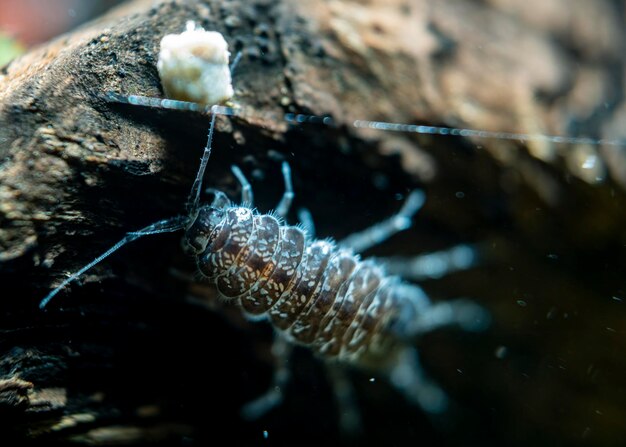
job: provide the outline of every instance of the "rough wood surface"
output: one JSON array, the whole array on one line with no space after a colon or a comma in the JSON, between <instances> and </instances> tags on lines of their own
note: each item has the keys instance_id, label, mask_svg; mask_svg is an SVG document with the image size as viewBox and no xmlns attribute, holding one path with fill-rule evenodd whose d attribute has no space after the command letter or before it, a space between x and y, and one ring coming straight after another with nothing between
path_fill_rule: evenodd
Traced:
<instances>
[{"instance_id":1,"label":"rough wood surface","mask_svg":"<svg viewBox=\"0 0 626 447\"><path fill-rule=\"evenodd\" d=\"M470 337L454 331L436 333L420 342L425 365L459 403L460 414L434 424L384 384L354 373L366 429L360 444L416 443L482 445L614 444L624 438L625 394L621 381L624 370L623 286L626 171L623 148L557 145L410 135L352 128L355 119L421 123L513 132L624 138L624 12L618 1L389 1L137 1L23 56L0 70L0 252L1 308L0 409L6 440L100 444L137 444L211 440L226 434L237 444L261 443L264 429L276 444L315 444L339 437L331 392L319 364L304 353L297 355L295 377L284 406L259 421L242 421L237 414L241 405L264 390L270 380L269 329L242 321L236 310L215 302L210 287L189 281L195 266L179 249L179 235L157 236L129 245L59 295L44 314L36 306L49 289L120 239L124 233L181 212L206 137L206 116L112 105L102 99L103 92L163 96L155 65L161 36L181 30L188 19L224 34L233 50L245 54L235 76L236 103L252 113L245 118L220 119L207 181L212 186L238 194L229 166L235 162L251 175L259 209L270 210L282 193L278 159L287 159L293 168L297 204L311 209L320 235L339 238L391 214L402 203L396 196L421 185L429 199L411 231L384 244L376 254L415 254L462 242L482 243L486 262L479 268L424 285L435 298L469 296L487 307L495 320L490 332ZM331 114L337 126L290 126L281 118L285 112Z\"/></svg>"}]
</instances>

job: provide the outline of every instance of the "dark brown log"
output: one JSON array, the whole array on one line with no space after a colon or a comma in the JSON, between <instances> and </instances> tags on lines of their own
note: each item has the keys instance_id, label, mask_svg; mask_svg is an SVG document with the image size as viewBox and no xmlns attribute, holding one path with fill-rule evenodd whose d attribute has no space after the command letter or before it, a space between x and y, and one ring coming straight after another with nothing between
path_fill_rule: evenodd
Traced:
<instances>
[{"instance_id":1,"label":"dark brown log","mask_svg":"<svg viewBox=\"0 0 626 447\"><path fill-rule=\"evenodd\" d=\"M36 304L51 288L131 231L182 212L205 140L208 121L204 115L107 104L105 91L163 97L155 65L161 36L182 30L187 19L224 34L233 51L244 51L234 79L237 106L252 112L244 118L220 118L206 184L236 196L239 188L228 168L235 162L251 177L259 209L266 212L277 204L283 188L278 159L288 159L293 169L297 203L312 210L320 237L342 237L390 215L402 202L395 197L419 186L427 190L428 203L410 231L384 244L376 254L416 254L463 242L483 244L484 265L424 286L436 299L468 295L492 312L494 325L485 335L443 331L419 341L425 365L459 403L458 413L431 421L384 383L357 372L353 375L366 427L359 444L615 445L624 439L624 300L626 168L623 147L562 145L410 135L352 128L355 119L451 126L507 132L624 137L624 12L617 1L390 1L156 1L137 0L14 61L0 71L0 356L0 411L3 442L103 444L202 443L228 435L234 444L261 444L265 430L273 443L289 445L340 443L332 393L319 363L303 352L296 356L295 378L284 405L259 421L242 421L238 408L267 387L271 372L269 327L244 322L236 309L215 301L210 285L193 283L194 265L179 248L180 235L154 236L127 246L58 295L45 313ZM337 126L289 126L282 118L285 112L331 115Z\"/></svg>"}]
</instances>

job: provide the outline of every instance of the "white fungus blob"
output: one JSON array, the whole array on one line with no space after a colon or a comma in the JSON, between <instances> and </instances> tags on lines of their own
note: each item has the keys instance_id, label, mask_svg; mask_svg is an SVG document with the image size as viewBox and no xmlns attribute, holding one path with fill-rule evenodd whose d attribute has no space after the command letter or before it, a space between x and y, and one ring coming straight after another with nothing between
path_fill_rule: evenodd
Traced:
<instances>
[{"instance_id":1,"label":"white fungus blob","mask_svg":"<svg viewBox=\"0 0 626 447\"><path fill-rule=\"evenodd\" d=\"M196 27L194 21L189 21L184 32L177 34L170 34L162 37L157 67L165 93L169 98L211 105L226 101L234 95L229 66L229 53L227 43L221 33L212 31L207 31L200 27Z\"/></svg>"}]
</instances>

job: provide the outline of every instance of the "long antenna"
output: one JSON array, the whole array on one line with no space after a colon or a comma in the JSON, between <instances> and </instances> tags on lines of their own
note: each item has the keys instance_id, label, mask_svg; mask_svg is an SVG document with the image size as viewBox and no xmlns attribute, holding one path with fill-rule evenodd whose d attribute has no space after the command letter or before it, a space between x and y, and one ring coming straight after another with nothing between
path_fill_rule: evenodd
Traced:
<instances>
[{"instance_id":1,"label":"long antenna","mask_svg":"<svg viewBox=\"0 0 626 447\"><path fill-rule=\"evenodd\" d=\"M176 217L159 221L148 226L138 231L127 233L125 237L118 242L102 254L76 272L72 274L58 286L42 299L38 307L43 310L52 299L56 295L66 286L75 280L88 270L119 249L128 243L147 235L157 234L177 231L184 228L189 217L183 216L176 216Z\"/></svg>"},{"instance_id":2,"label":"long antenna","mask_svg":"<svg viewBox=\"0 0 626 447\"><path fill-rule=\"evenodd\" d=\"M187 211L190 215L198 209L201 189L204 175L211 153L211 148L215 123L216 117L216 113L212 111L215 106L211 107L211 120L206 145L202 156L200 165L189 196L186 204Z\"/></svg>"},{"instance_id":3,"label":"long antenna","mask_svg":"<svg viewBox=\"0 0 626 447\"><path fill-rule=\"evenodd\" d=\"M377 121L360 119L352 121L351 125L356 128L366 128L385 131L435 135L443 135L492 139L503 139L521 141L544 141L557 144L585 144L597 146L604 145L626 147L626 139L599 139L588 137L580 137L522 133L488 131L475 129L411 124ZM183 110L215 115L220 115L244 117L249 116L259 117L259 112L239 107L217 106L207 106L192 102L166 99L135 95L124 96L113 92L106 92L103 98L109 102L119 103L164 109ZM282 117L284 121L296 124L315 124L335 127L337 124L332 117L306 114L285 113ZM274 115L268 115L268 119L275 119Z\"/></svg>"},{"instance_id":4,"label":"long antenna","mask_svg":"<svg viewBox=\"0 0 626 447\"><path fill-rule=\"evenodd\" d=\"M213 111L213 107L209 107L209 113L211 113L211 120L206 145L201 160L200 166L190 192L186 206L187 216L179 216L154 223L138 231L126 233L126 236L102 254L86 265L71 275L58 286L42 299L39 305L40 309L44 309L51 300L56 295L66 286L74 281L84 273L125 245L141 237L154 234L177 231L184 228L198 208L203 179L211 152L212 139L215 125L216 115Z\"/></svg>"}]
</instances>

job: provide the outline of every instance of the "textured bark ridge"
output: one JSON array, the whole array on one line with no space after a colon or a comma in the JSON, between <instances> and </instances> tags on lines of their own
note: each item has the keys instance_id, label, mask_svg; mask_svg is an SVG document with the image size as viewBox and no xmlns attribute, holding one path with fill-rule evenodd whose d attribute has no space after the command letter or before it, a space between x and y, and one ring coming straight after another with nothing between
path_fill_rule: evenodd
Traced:
<instances>
[{"instance_id":1,"label":"textured bark ridge","mask_svg":"<svg viewBox=\"0 0 626 447\"><path fill-rule=\"evenodd\" d=\"M180 234L154 236L125 247L58 295L45 313L37 310L38 301L55 285L131 231L182 212L206 136L207 116L106 103L105 91L163 97L156 67L159 40L167 33L180 32L188 20L224 34L232 51L244 52L234 78L236 104L246 117L219 118L206 184L236 196L239 192L229 166L237 163L251 179L258 208L265 213L277 204L283 189L279 160L288 160L294 173L295 207L310 208L320 236L340 238L392 214L410 189L424 187L429 200L412 229L381 246L378 255L412 255L464 242L480 244L484 261L478 268L423 285L435 299L468 295L491 311L495 325L487 332L470 337L451 329L418 341L425 365L460 405L442 421L431 421L382 382L354 372L354 383L365 422L361 445L457 442L499 445L612 444L624 439L624 326L625 157L623 147L434 137L353 128L354 119L463 127L503 132L542 133L617 139L624 137L624 12L615 0L367 1L156 1L136 0L11 62L0 71L0 410L3 440L128 445L189 441L200 443L227 435L237 444L262 443L264 433L277 444L313 444L339 438L333 396L319 363L302 351L295 354L295 376L284 405L259 421L242 421L239 407L263 391L270 381L269 327L244 322L237 309L215 300L210 285L192 281L196 266L180 249ZM335 126L315 124L289 125L283 118L285 113L331 115Z\"/></svg>"}]
</instances>

